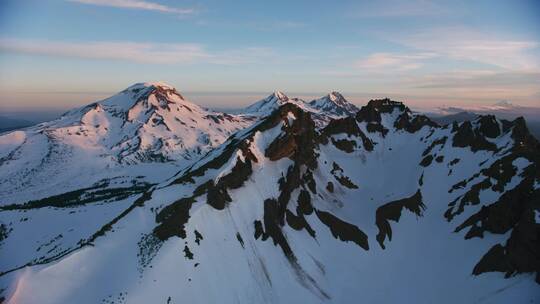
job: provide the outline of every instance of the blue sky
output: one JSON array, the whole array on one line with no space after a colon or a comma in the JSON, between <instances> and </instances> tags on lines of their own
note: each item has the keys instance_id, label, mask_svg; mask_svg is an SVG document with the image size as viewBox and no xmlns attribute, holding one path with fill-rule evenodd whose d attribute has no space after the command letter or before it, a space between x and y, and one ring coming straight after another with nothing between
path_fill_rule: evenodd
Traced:
<instances>
[{"instance_id":1,"label":"blue sky","mask_svg":"<svg viewBox=\"0 0 540 304\"><path fill-rule=\"evenodd\" d=\"M461 106L494 103L503 99L527 106L540 104L540 1L262 1L71 0L0 0L0 111L27 109L70 108L107 96L136 82L147 81L165 81L177 87L195 102L218 107L238 107L277 89L294 96L311 97L336 89L358 105L371 98L386 96L401 99L415 107Z\"/></svg>"}]
</instances>

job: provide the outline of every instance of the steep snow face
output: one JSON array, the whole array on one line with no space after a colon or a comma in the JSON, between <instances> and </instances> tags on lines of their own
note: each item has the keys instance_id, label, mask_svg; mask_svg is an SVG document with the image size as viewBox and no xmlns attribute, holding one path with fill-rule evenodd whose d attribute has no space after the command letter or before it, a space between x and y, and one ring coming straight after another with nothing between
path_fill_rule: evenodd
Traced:
<instances>
[{"instance_id":1,"label":"steep snow face","mask_svg":"<svg viewBox=\"0 0 540 304\"><path fill-rule=\"evenodd\" d=\"M340 93L334 91L323 97L312 101L308 104L313 108L333 116L337 118L356 114L359 109L353 104L348 102Z\"/></svg>"},{"instance_id":2,"label":"steep snow face","mask_svg":"<svg viewBox=\"0 0 540 304\"><path fill-rule=\"evenodd\" d=\"M523 120L503 121L491 116L483 116L474 121L440 127L422 115L415 115L403 104L389 100L373 100L354 116L332 121L323 129L318 130L311 114L290 103L285 104L256 124L238 132L198 161L157 186L136 190L132 188L103 193L88 189L79 194L89 198L89 203L52 207L55 199L24 206L11 206L0 212L0 220L4 223L0 264L0 290L9 303L112 303L294 303L391 303L402 302L427 303L534 303L538 302L538 229L540 162L539 143L528 133ZM91 220L80 230L72 228L78 212L90 212ZM36 229L48 211L54 213L55 229ZM115 196L112 204L102 198L124 191L128 193ZM113 219L114 208L126 208ZM92 229L101 221L102 227L92 234ZM20 257L7 252L25 252ZM20 242L26 236L30 242Z\"/></svg>"},{"instance_id":3,"label":"steep snow face","mask_svg":"<svg viewBox=\"0 0 540 304\"><path fill-rule=\"evenodd\" d=\"M221 144L233 133L252 124L255 118L242 115L232 115L208 111L188 101L170 85L159 83L138 83L115 95L106 99L66 113L59 119L19 131L0 136L0 202L4 204L38 198L90 186L99 180L119 176L135 177L141 175L148 176L150 182L155 182L199 158L211 149ZM147 164L159 163L148 170Z\"/></svg>"}]
</instances>

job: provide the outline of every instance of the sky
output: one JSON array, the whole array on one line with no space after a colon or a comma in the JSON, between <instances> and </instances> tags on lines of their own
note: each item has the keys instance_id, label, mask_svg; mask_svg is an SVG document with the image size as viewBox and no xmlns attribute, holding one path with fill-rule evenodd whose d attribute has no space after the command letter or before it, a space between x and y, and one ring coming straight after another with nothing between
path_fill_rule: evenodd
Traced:
<instances>
[{"instance_id":1,"label":"sky","mask_svg":"<svg viewBox=\"0 0 540 304\"><path fill-rule=\"evenodd\" d=\"M421 0L399 1L267 1L177 0L0 0L0 113L12 111L43 111L74 108L111 95L137 82L164 81L174 86L192 101L206 106L220 108L238 108L262 98L277 89L293 97L313 98L337 90L355 104L362 104L371 98L388 97L401 100L414 108L460 107L492 104L504 100L523 106L540 106L540 1L481 1L439 1Z\"/></svg>"}]
</instances>

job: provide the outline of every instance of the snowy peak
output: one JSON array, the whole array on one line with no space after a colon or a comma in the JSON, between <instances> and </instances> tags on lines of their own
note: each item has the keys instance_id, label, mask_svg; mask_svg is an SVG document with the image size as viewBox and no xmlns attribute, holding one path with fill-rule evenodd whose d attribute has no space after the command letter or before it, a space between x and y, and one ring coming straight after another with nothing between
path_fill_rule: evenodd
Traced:
<instances>
[{"instance_id":1,"label":"snowy peak","mask_svg":"<svg viewBox=\"0 0 540 304\"><path fill-rule=\"evenodd\" d=\"M346 104L347 102L343 96L338 92L334 91L333 91L327 95L331 101L337 104L342 105Z\"/></svg>"},{"instance_id":2,"label":"snowy peak","mask_svg":"<svg viewBox=\"0 0 540 304\"><path fill-rule=\"evenodd\" d=\"M281 103L281 104L285 103L289 101L289 98L284 92L277 90L273 92L270 95L263 99L264 100L268 102L275 103Z\"/></svg>"},{"instance_id":3,"label":"snowy peak","mask_svg":"<svg viewBox=\"0 0 540 304\"><path fill-rule=\"evenodd\" d=\"M508 100L502 100L494 104L494 106L502 106L507 107L511 107L514 105Z\"/></svg>"},{"instance_id":4,"label":"snowy peak","mask_svg":"<svg viewBox=\"0 0 540 304\"><path fill-rule=\"evenodd\" d=\"M139 83L131 86L126 90L134 92L144 91L146 95L154 94L166 99L170 100L172 102L178 101L178 99L185 101L185 99L174 87L163 82L147 82L145 83Z\"/></svg>"},{"instance_id":5,"label":"snowy peak","mask_svg":"<svg viewBox=\"0 0 540 304\"><path fill-rule=\"evenodd\" d=\"M109 106L114 106L126 109L126 106L132 107L137 103L144 102L146 106L151 105L158 106L162 108L166 108L168 104L186 104L192 107L200 108L198 106L188 101L172 86L162 82L147 82L145 83L137 83L120 92L120 93L100 102Z\"/></svg>"},{"instance_id":6,"label":"snowy peak","mask_svg":"<svg viewBox=\"0 0 540 304\"><path fill-rule=\"evenodd\" d=\"M287 102L289 99L289 98L286 94L281 91L277 90L278 91L274 91L270 96L272 99L276 99L283 102Z\"/></svg>"},{"instance_id":7,"label":"snowy peak","mask_svg":"<svg viewBox=\"0 0 540 304\"><path fill-rule=\"evenodd\" d=\"M510 101L506 100L502 100L498 102L497 102L490 106L487 106L486 109L493 110L497 111L497 110L501 111L502 110L511 110L517 107Z\"/></svg>"},{"instance_id":8,"label":"snowy peak","mask_svg":"<svg viewBox=\"0 0 540 304\"><path fill-rule=\"evenodd\" d=\"M186 100L173 86L160 82L148 82L144 83L137 83L118 93L110 97L84 107L78 110L70 111L64 115L64 120L78 120L83 124L90 124L99 125L103 123L107 125L114 119L122 122L121 128L115 131L129 127L126 123L128 122L136 126L137 129L147 129L154 128L158 125L164 126L166 130L172 131L171 125L181 121L188 120L193 122L197 121L197 117L201 119L209 114L208 112L197 105Z\"/></svg>"},{"instance_id":9,"label":"snowy peak","mask_svg":"<svg viewBox=\"0 0 540 304\"><path fill-rule=\"evenodd\" d=\"M273 111L277 109L281 106L285 104L290 103L294 104L300 107L305 107L305 101L295 98L290 98L284 93L280 91L275 91L267 97L245 108L242 113L251 115L264 116L270 115Z\"/></svg>"},{"instance_id":10,"label":"snowy peak","mask_svg":"<svg viewBox=\"0 0 540 304\"><path fill-rule=\"evenodd\" d=\"M65 118L72 119L78 116L87 114L92 111L103 111L111 113L118 117L133 117L134 112L154 113L158 109L165 110L171 112L175 108L179 109L183 108L187 111L194 110L198 112L204 112L204 110L197 105L186 100L173 86L160 82L147 82L143 83L137 83L112 96L80 108L69 111L62 116Z\"/></svg>"},{"instance_id":11,"label":"snowy peak","mask_svg":"<svg viewBox=\"0 0 540 304\"><path fill-rule=\"evenodd\" d=\"M311 101L309 104L311 107L328 115L332 115L337 117L353 115L359 110L356 106L346 100L339 92L334 91L321 98Z\"/></svg>"},{"instance_id":12,"label":"snowy peak","mask_svg":"<svg viewBox=\"0 0 540 304\"><path fill-rule=\"evenodd\" d=\"M330 120L354 115L358 111L357 107L350 103L338 92L332 92L321 98L312 101L308 103L299 98L290 98L280 91L275 91L274 93L244 109L241 113L258 116L267 116L284 104L292 104L306 112L310 112L317 127L324 127Z\"/></svg>"},{"instance_id":13,"label":"snowy peak","mask_svg":"<svg viewBox=\"0 0 540 304\"><path fill-rule=\"evenodd\" d=\"M130 94L134 95L138 94L140 97L154 93L154 94L159 93L166 95L168 94L175 95L183 100L184 99L177 91L172 85L167 84L163 82L146 82L142 83L135 83L119 93L120 94Z\"/></svg>"},{"instance_id":14,"label":"snowy peak","mask_svg":"<svg viewBox=\"0 0 540 304\"><path fill-rule=\"evenodd\" d=\"M162 82L148 82L134 84L116 95L86 107L80 120L81 124L94 128L105 126L107 130L103 136L107 138L109 148L119 151L119 160L128 159L144 161L159 159L164 160L191 159L222 143L232 133L252 123L252 119L208 111L184 98L174 87Z\"/></svg>"},{"instance_id":15,"label":"snowy peak","mask_svg":"<svg viewBox=\"0 0 540 304\"><path fill-rule=\"evenodd\" d=\"M174 86L171 85L161 81L156 81L154 82L146 82L136 83L127 88L127 90L131 90L144 88L157 87L165 89L170 89L174 90L175 89Z\"/></svg>"},{"instance_id":16,"label":"snowy peak","mask_svg":"<svg viewBox=\"0 0 540 304\"><path fill-rule=\"evenodd\" d=\"M339 92L333 91L320 99L324 99L330 101L330 102L339 106L345 106L349 104L349 103Z\"/></svg>"}]
</instances>

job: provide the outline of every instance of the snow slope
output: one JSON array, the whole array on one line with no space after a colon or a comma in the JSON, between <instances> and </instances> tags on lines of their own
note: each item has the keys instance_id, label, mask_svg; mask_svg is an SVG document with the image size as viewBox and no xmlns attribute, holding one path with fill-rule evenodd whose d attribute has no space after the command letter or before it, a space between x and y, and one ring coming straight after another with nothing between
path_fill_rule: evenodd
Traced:
<instances>
[{"instance_id":1,"label":"snow slope","mask_svg":"<svg viewBox=\"0 0 540 304\"><path fill-rule=\"evenodd\" d=\"M159 185L132 190L114 201L106 202L98 195L91 196L91 204L112 212L118 207L125 210L89 237L93 223L88 223L68 239L81 239L77 247L63 255L13 268L39 252L17 239L38 225L45 212L54 212L59 225L49 238L70 227L68 210L77 211L91 206L54 206L55 199L33 206L13 206L0 212L0 220L9 227L3 238L0 281L1 294L11 303L294 303L402 303L540 303L538 258L539 252L537 215L540 211L540 151L538 142L529 134L523 120L503 121L491 116L482 116L474 121L441 127L423 116L413 114L403 104L387 100L373 100L353 117L331 120L324 129L318 129L310 113L291 103L284 104L253 126L239 131L199 160ZM5 252L25 252L23 257L13 257ZM31 218L20 223L22 216Z\"/></svg>"}]
</instances>

